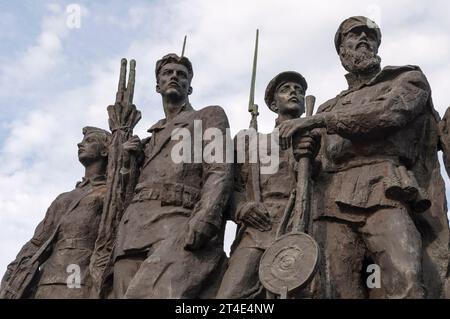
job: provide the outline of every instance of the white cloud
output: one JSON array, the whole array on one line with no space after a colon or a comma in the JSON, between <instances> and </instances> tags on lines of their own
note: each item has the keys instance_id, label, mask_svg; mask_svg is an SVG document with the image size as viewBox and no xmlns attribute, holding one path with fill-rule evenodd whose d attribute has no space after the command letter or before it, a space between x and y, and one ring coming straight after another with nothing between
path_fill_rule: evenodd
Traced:
<instances>
[{"instance_id":1,"label":"white cloud","mask_svg":"<svg viewBox=\"0 0 450 319\"><path fill-rule=\"evenodd\" d=\"M60 14L45 17L42 22L41 32L36 40L36 43L30 47L18 57L18 59L7 65L4 65L0 74L0 85L2 88L2 93L6 93L10 94L14 92L20 94L22 90L31 89L31 86L38 81L42 81L63 62L62 47L61 41L67 36L67 29L65 26L65 20L64 16Z\"/></svg>"}]
</instances>

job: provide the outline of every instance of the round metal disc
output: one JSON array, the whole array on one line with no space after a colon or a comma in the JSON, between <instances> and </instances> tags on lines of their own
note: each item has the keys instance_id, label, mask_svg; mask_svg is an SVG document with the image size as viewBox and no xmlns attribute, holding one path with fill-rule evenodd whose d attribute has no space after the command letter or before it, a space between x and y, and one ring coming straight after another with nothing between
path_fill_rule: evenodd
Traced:
<instances>
[{"instance_id":1,"label":"round metal disc","mask_svg":"<svg viewBox=\"0 0 450 319\"><path fill-rule=\"evenodd\" d=\"M319 249L315 239L304 233L292 233L284 236L274 242L272 246L265 251L260 262L259 273L260 280L266 289L273 293L280 295L287 290L292 291L301 287L310 280L316 269L319 253Z\"/></svg>"}]
</instances>

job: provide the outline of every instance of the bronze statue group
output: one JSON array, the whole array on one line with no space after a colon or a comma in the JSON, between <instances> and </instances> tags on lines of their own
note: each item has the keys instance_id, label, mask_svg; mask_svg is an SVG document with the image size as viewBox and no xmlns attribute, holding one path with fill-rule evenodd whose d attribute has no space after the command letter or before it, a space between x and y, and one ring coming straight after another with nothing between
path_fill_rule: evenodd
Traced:
<instances>
[{"instance_id":1,"label":"bronze statue group","mask_svg":"<svg viewBox=\"0 0 450 319\"><path fill-rule=\"evenodd\" d=\"M82 140L78 145L78 159L85 168L85 175L72 191L60 195L54 200L30 241L26 243L8 268L2 280L0 298L224 298L228 299L285 298L450 298L449 259L449 230L444 182L440 172L438 151L443 150L446 169L450 172L450 134L447 130L450 112L442 120L434 108L429 83L419 67L410 65L381 67L378 49L381 43L381 31L374 21L358 16L344 20L335 35L336 50L347 75L348 88L320 106L313 116L314 99L306 96L307 82L299 72L281 72L268 84L265 96L267 107L277 115L273 134L256 134L256 141L276 139L279 144L278 169L269 175L261 173L262 162L212 162L208 161L174 162L171 157L176 141L171 138L175 130L186 129L193 135L196 121L201 121L203 132L210 128L219 129L225 140L229 122L221 106L211 106L197 110L189 102L193 72L192 64L184 55L168 54L156 63L156 91L161 95L165 117L149 128L150 137L143 139L133 135L133 129L142 116L133 103L135 62L131 61L127 83L127 60L122 60L116 103L108 107L110 131L85 126ZM229 259L224 252L223 245L226 221L238 224ZM377 287L367 285L369 265L376 265L381 275ZM71 265L77 266L76 285L71 285L68 270ZM251 128L256 129L257 108L251 98L250 107L253 116ZM246 140L245 158L251 157L252 143Z\"/></svg>"}]
</instances>

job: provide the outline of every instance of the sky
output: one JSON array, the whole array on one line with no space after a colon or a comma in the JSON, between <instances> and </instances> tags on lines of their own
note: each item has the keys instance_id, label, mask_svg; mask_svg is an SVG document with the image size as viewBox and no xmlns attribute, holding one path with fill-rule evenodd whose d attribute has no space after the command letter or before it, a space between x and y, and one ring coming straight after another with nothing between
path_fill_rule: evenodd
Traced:
<instances>
[{"instance_id":1,"label":"sky","mask_svg":"<svg viewBox=\"0 0 450 319\"><path fill-rule=\"evenodd\" d=\"M345 74L335 50L333 40L337 27L346 17L362 14L373 19L380 25L383 36L380 52L383 66L412 64L421 66L431 85L435 107L442 116L450 103L450 18L450 2L443 0L424 1L398 0L365 1L361 0L307 1L274 0L222 1L198 0L146 1L12 1L0 0L0 190L0 275L5 272L7 264L13 260L23 244L31 238L36 226L43 218L48 207L58 194L71 190L83 175L83 168L77 158L77 144L82 138L81 128L89 125L108 129L106 107L114 102L121 58L137 59L135 101L143 116L135 131L141 138L148 136L146 130L164 116L160 97L155 90L154 63L166 53L181 53L183 38L187 35L186 55L192 62L194 70L192 104L197 109L210 105L221 105L227 113L233 134L248 126L250 118L247 111L255 33L256 28L260 30L258 66L255 101L260 107L259 127L262 132L270 132L274 125L275 115L265 107L263 98L266 85L276 74L290 69L302 73L310 86L307 93L317 96L317 106L346 89ZM226 236L226 251L233 240L235 226L229 223ZM443 170L448 191L450 184Z\"/></svg>"}]
</instances>

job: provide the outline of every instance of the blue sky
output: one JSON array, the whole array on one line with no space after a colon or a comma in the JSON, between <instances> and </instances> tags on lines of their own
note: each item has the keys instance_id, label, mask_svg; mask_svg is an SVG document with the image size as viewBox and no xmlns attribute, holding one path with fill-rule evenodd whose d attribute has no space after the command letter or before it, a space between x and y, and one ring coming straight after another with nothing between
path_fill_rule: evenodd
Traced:
<instances>
[{"instance_id":1,"label":"blue sky","mask_svg":"<svg viewBox=\"0 0 450 319\"><path fill-rule=\"evenodd\" d=\"M427 2L406 0L384 1L339 0L335 1L253 1L175 0L169 1L2 1L0 7L0 159L0 273L4 272L6 266L32 234L51 202L58 194L72 189L84 172L77 160L76 144L81 138L81 127L91 125L107 128L106 107L114 101L120 58L137 59L137 78L135 102L144 115L136 130L141 137L146 137L146 129L163 116L160 98L155 91L154 65L157 59L170 52L180 53L184 34L188 35L186 54L194 65L192 105L197 108L213 104L221 105L226 111L234 133L248 125L247 105L255 29L260 28L260 51L255 100L261 107L260 126L262 131L271 131L275 117L264 105L263 98L266 85L275 74L287 70L295 70L303 74L309 83L309 94L315 94L319 105L346 88L343 69L335 52L333 41L335 31L342 20L353 15L367 15L376 20L382 28L383 40L380 52L384 65L415 64L421 66L431 84L436 108L442 116L450 103L450 35L449 2L442 0ZM81 7L81 28L68 29L66 7L73 2ZM233 232L231 227L226 240L229 246Z\"/></svg>"}]
</instances>

